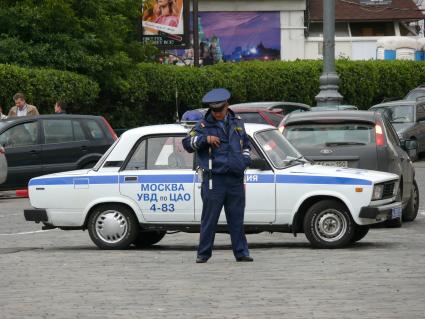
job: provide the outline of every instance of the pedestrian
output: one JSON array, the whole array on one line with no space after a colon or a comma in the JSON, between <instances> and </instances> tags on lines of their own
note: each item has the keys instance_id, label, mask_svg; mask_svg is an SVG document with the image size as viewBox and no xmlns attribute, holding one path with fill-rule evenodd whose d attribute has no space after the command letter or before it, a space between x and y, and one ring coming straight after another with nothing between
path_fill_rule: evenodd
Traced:
<instances>
[{"instance_id":1,"label":"pedestrian","mask_svg":"<svg viewBox=\"0 0 425 319\"><path fill-rule=\"evenodd\" d=\"M60 101L57 101L54 106L54 113L57 114L66 114L66 110L67 106L64 102Z\"/></svg>"},{"instance_id":2,"label":"pedestrian","mask_svg":"<svg viewBox=\"0 0 425 319\"><path fill-rule=\"evenodd\" d=\"M200 238L196 262L205 264L211 256L215 237L216 229L221 211L224 206L229 231L231 238L233 253L237 262L250 262L254 260L249 254L248 246L244 230L245 190L244 183L244 172L251 162L249 141L245 129L243 121L228 108L228 101L231 95L227 89L215 89L204 95L202 103L210 108L203 117L183 140L183 147L190 153L196 152L198 165L202 171L202 180L201 195L203 204L200 233Z\"/></svg>"},{"instance_id":3,"label":"pedestrian","mask_svg":"<svg viewBox=\"0 0 425 319\"><path fill-rule=\"evenodd\" d=\"M15 106L11 107L11 108L8 114L8 117L12 117L31 116L35 116L39 115L39 113L36 107L37 106L30 105L26 103L24 94L22 93L16 93L13 97L14 103L15 101Z\"/></svg>"},{"instance_id":4,"label":"pedestrian","mask_svg":"<svg viewBox=\"0 0 425 319\"><path fill-rule=\"evenodd\" d=\"M3 115L3 109L1 105L0 106L0 120L4 120L8 118L7 117L4 113Z\"/></svg>"}]
</instances>

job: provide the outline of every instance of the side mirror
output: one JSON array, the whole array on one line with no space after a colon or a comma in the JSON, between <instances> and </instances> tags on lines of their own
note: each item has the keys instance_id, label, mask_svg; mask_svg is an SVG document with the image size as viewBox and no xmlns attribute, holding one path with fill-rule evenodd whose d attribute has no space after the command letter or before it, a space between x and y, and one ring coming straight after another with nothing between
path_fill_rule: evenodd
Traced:
<instances>
[{"instance_id":1,"label":"side mirror","mask_svg":"<svg viewBox=\"0 0 425 319\"><path fill-rule=\"evenodd\" d=\"M400 143L401 148L405 150L406 151L414 150L418 148L418 145L416 140L401 140Z\"/></svg>"},{"instance_id":2,"label":"side mirror","mask_svg":"<svg viewBox=\"0 0 425 319\"><path fill-rule=\"evenodd\" d=\"M270 169L269 164L264 159L260 158L255 158L257 159L252 159L251 163L249 167L249 168L254 169L262 170L266 170Z\"/></svg>"}]
</instances>

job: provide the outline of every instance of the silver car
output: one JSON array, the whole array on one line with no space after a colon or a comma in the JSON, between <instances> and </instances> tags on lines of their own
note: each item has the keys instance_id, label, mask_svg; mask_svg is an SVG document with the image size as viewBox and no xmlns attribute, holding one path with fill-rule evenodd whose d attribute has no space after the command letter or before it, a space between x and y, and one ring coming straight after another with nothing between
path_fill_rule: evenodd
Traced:
<instances>
[{"instance_id":1,"label":"silver car","mask_svg":"<svg viewBox=\"0 0 425 319\"><path fill-rule=\"evenodd\" d=\"M5 154L5 150L1 145L0 147L0 184L4 183L6 181L7 177L8 167L6 158Z\"/></svg>"},{"instance_id":2,"label":"silver car","mask_svg":"<svg viewBox=\"0 0 425 319\"><path fill-rule=\"evenodd\" d=\"M402 100L383 103L373 106L370 110L379 112L386 116L388 120L392 123L398 135L401 140L416 140L418 145L418 149L411 149L408 153L412 161L416 161L421 153L425 152L425 99L419 99L412 101Z\"/></svg>"}]
</instances>

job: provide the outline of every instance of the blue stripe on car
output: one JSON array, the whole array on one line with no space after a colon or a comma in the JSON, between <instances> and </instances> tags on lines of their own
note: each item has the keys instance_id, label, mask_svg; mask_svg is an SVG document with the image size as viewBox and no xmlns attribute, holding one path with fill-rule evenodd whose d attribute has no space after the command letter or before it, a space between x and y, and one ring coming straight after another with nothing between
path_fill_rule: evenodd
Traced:
<instances>
[{"instance_id":1,"label":"blue stripe on car","mask_svg":"<svg viewBox=\"0 0 425 319\"><path fill-rule=\"evenodd\" d=\"M124 181L125 176L112 175L114 176L81 176L63 177L41 178L35 178L30 181L29 186L65 185L86 184L87 179L89 184L109 184L128 183L135 183L135 181ZM290 175L276 175L276 183L287 184L314 184L337 185L372 185L372 181L361 179L344 177L322 176ZM190 183L194 182L195 174L184 174L180 175L137 175L137 183ZM247 174L246 177L247 183L274 183L274 175L270 174ZM135 175L126 175L130 177Z\"/></svg>"}]
</instances>

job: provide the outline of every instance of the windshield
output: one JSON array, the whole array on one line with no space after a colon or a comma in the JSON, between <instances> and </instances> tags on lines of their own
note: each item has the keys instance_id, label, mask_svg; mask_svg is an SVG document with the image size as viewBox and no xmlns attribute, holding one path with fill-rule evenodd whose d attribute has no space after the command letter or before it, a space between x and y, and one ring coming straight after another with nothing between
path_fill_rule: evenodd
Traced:
<instances>
[{"instance_id":1,"label":"windshield","mask_svg":"<svg viewBox=\"0 0 425 319\"><path fill-rule=\"evenodd\" d=\"M374 126L370 124L356 123L342 123L340 124L309 124L290 126L286 128L283 132L286 138L296 147L328 146L351 145L365 145L374 144L375 142Z\"/></svg>"},{"instance_id":2,"label":"windshield","mask_svg":"<svg viewBox=\"0 0 425 319\"><path fill-rule=\"evenodd\" d=\"M391 106L381 107L374 109L376 110L385 116L390 122L395 123L409 123L414 122L414 110L413 105L394 105L396 106Z\"/></svg>"},{"instance_id":3,"label":"windshield","mask_svg":"<svg viewBox=\"0 0 425 319\"><path fill-rule=\"evenodd\" d=\"M120 140L121 139L117 139L111 146L104 154L99 160L93 168L94 171L98 171L105 161L114 148Z\"/></svg>"},{"instance_id":4,"label":"windshield","mask_svg":"<svg viewBox=\"0 0 425 319\"><path fill-rule=\"evenodd\" d=\"M425 97L425 90L417 90L413 91L406 96L405 99L410 101L414 101L418 98L421 97Z\"/></svg>"},{"instance_id":5,"label":"windshield","mask_svg":"<svg viewBox=\"0 0 425 319\"><path fill-rule=\"evenodd\" d=\"M261 148L276 168L285 168L288 164L288 160L301 157L301 155L283 136L277 129L275 130L270 130L258 132L254 136Z\"/></svg>"}]
</instances>

